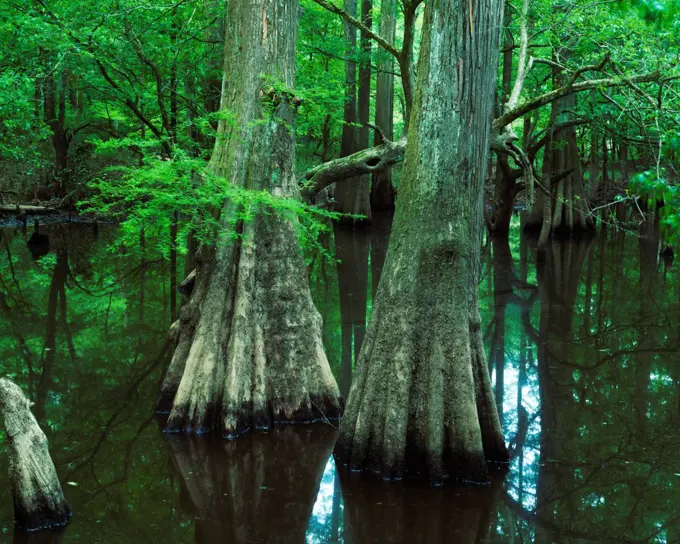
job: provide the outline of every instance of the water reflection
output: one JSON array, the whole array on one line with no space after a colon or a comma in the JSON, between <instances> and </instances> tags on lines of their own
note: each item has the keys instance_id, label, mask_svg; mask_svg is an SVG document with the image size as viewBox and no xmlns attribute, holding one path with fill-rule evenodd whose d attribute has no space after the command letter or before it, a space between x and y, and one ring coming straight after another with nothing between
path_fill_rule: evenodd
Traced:
<instances>
[{"instance_id":1,"label":"water reflection","mask_svg":"<svg viewBox=\"0 0 680 544\"><path fill-rule=\"evenodd\" d=\"M247 543L303 542L321 479L335 440L335 429L327 424L303 427L281 426L266 432L251 433L237 440L229 441L171 436L168 439L172 465L180 480L180 505L194 518L195 542L200 543L228 542Z\"/></svg>"},{"instance_id":2,"label":"water reflection","mask_svg":"<svg viewBox=\"0 0 680 544\"><path fill-rule=\"evenodd\" d=\"M0 268L0 373L12 375L30 394L49 439L59 471L75 513L72 525L62 534L31 536L16 533L16 542L305 542L309 543L420 542L680 542L680 435L680 288L677 267L665 258L657 223L643 223L640 236L604 229L593 240L552 243L541 257L531 242L512 230L510 240L490 239L480 297L489 362L507 442L513 455L508 475L493 488L421 488L360 478L336 466L330 454L336 431L329 426L283 427L229 442L163 436L150 416L163 371L163 359L158 357L171 316L171 272L147 239L143 248L127 248L125 257L113 253L115 230L103 227L96 233L90 225L46 225L23 231L2 230ZM322 245L335 249L342 263L316 257L309 269L314 296L323 318L326 347L338 379L346 390L369 315L390 228L375 216L372 230L329 233ZM0 539L12 539L11 498L0 493ZM36 234L49 238L48 251L36 259L28 241ZM0 440L0 481L8 469Z\"/></svg>"}]
</instances>

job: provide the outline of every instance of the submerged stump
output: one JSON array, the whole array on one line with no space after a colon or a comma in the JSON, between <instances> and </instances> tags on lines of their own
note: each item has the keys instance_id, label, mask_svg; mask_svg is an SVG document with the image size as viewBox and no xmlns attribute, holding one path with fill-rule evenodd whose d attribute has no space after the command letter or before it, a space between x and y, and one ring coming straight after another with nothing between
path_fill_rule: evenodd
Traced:
<instances>
[{"instance_id":1,"label":"submerged stump","mask_svg":"<svg viewBox=\"0 0 680 544\"><path fill-rule=\"evenodd\" d=\"M0 410L4 418L8 447L10 480L14 503L15 523L25 531L35 531L64 526L70 522L71 512L66 501L52 460L49 453L47 439L30 410L31 404L19 387L8 379L2 378L0 382Z\"/></svg>"}]
</instances>

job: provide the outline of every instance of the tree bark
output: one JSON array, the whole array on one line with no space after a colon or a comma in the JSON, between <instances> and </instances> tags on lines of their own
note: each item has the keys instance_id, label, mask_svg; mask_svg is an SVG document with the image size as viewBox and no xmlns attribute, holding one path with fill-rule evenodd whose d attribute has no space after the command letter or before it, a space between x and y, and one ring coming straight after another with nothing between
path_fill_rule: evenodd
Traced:
<instances>
[{"instance_id":1,"label":"tree bark","mask_svg":"<svg viewBox=\"0 0 680 544\"><path fill-rule=\"evenodd\" d=\"M157 405L159 411L171 410L166 430L202 433L216 430L226 437L234 437L254 427L263 428L275 423L339 418L343 406L323 348L320 316L312 302L303 259L292 221L275 213L257 212L254 218L239 224L239 238L233 242L226 233L236 218L236 205L228 200L221 211L221 229L214 247L203 246L196 255L197 273L190 301L182 309L176 330L177 344ZM278 197L299 198L294 166L295 153L293 92L298 8L296 0L229 2L222 107L238 120L234 123L221 121L209 169L213 175L223 176L232 183L253 190L266 190ZM273 91L266 74L285 86L286 91Z\"/></svg>"},{"instance_id":2,"label":"tree bark","mask_svg":"<svg viewBox=\"0 0 680 544\"><path fill-rule=\"evenodd\" d=\"M356 470L369 469L389 478L401 478L405 474L440 481L447 477L474 482L489 482L486 460L507 461L507 457L486 365L476 291L479 276L482 227L483 190L489 147L502 6L498 0L434 1L427 3L415 101L404 172L388 254L336 448L337 457Z\"/></svg>"},{"instance_id":3,"label":"tree bark","mask_svg":"<svg viewBox=\"0 0 680 544\"><path fill-rule=\"evenodd\" d=\"M389 140L393 140L394 79L393 73L394 60L391 54L378 64L378 70L376 88L375 123ZM395 201L395 193L392 183L391 166L373 174L371 192L371 210L376 211L388 211L394 209ZM394 44L396 28L396 0L382 0L380 11L380 35L386 39L389 43ZM382 144L384 140L380 132L376 132L374 140L375 146Z\"/></svg>"},{"instance_id":4,"label":"tree bark","mask_svg":"<svg viewBox=\"0 0 680 544\"><path fill-rule=\"evenodd\" d=\"M35 531L67 525L70 521L71 511L66 501L52 460L49 453L47 439L30 410L31 404L18 386L7 379L0 377L0 410L3 414L4 418L8 448L10 481L14 502L15 522L25 531Z\"/></svg>"},{"instance_id":5,"label":"tree bark","mask_svg":"<svg viewBox=\"0 0 680 544\"><path fill-rule=\"evenodd\" d=\"M591 233L596 229L588 208L581 167L581 161L576 137L575 126L563 123L558 127L558 121L576 108L576 96L572 93L552 102L550 134L544 153L542 197L537 198L530 218L525 225L529 230L541 230L539 247L544 247L550 235L565 235L587 233ZM555 67L553 78L556 88L565 84L564 75Z\"/></svg>"},{"instance_id":6,"label":"tree bark","mask_svg":"<svg viewBox=\"0 0 680 544\"><path fill-rule=\"evenodd\" d=\"M369 126L371 70L370 66L371 40L362 31L361 36L361 54L359 68L358 108L354 108L353 104L356 85L356 58L346 59L346 75L347 83L345 115L341 148L341 156L346 156L358 151L368 148L369 134ZM370 176L362 175L345 181L336 188L336 210L345 214L360 215L364 218L344 217L339 221L343 224L354 226L369 224L371 220L370 197ZM372 23L371 12L372 0L361 0L362 23L370 29ZM356 29L346 22L345 34L348 39L348 53L356 50ZM356 13L356 0L350 0L345 3L348 14ZM347 123L358 123L360 127L352 127Z\"/></svg>"}]
</instances>

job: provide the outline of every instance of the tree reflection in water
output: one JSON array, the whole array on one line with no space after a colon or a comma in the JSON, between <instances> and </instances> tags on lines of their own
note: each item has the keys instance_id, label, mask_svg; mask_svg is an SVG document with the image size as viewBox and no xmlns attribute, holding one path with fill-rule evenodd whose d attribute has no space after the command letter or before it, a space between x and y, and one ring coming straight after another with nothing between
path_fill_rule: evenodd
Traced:
<instances>
[{"instance_id":1,"label":"tree reflection in water","mask_svg":"<svg viewBox=\"0 0 680 544\"><path fill-rule=\"evenodd\" d=\"M104 227L96 238L91 226L40 225L40 234L49 237L49 252L35 261L27 243L33 231L3 230L0 251L0 373L12 375L36 402L61 478L78 485L64 488L75 515L66 532L39 536L16 532L15 542L307 542L311 544L381 542L561 542L680 542L680 435L680 277L676 264L660 260L658 226L653 223L641 225L641 239L629 233L602 230L593 241L552 242L540 260L532 243L513 230L508 241L491 240L480 298L486 344L508 443L513 455L507 475L499 488L416 488L406 482L386 484L377 479L358 480L329 457L336 430L325 423L301 428L283 427L230 442L168 437L159 432L150 417L163 370L160 353L171 313L168 266L149 241L144 250L111 251L116 231ZM349 369L371 306L371 289L377 282L387 228L375 228L367 234L346 236L339 244L347 267L317 257L310 268L317 306L324 317L326 347L338 378ZM0 494L0 541L14 533L10 494ZM0 439L0 476L8 471ZM353 303L366 299L366 313ZM330 232L324 247L334 248Z\"/></svg>"}]
</instances>

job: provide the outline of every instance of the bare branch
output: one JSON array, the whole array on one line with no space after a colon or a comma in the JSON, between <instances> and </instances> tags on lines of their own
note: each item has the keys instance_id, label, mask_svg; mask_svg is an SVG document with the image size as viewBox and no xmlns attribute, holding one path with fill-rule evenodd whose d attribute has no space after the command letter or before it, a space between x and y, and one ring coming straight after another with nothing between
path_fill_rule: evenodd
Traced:
<instances>
[{"instance_id":1,"label":"bare branch","mask_svg":"<svg viewBox=\"0 0 680 544\"><path fill-rule=\"evenodd\" d=\"M512 91L504 109L506 111L514 109L518 102L524 83L527 71L528 43L528 33L527 29L528 21L528 11L530 0L523 0L520 22L520 41L519 58L516 79Z\"/></svg>"},{"instance_id":2,"label":"bare branch","mask_svg":"<svg viewBox=\"0 0 680 544\"><path fill-rule=\"evenodd\" d=\"M395 47L382 37L373 31L343 9L336 6L330 2L325 0L312 0L317 4L327 10L340 16L353 26L380 45L380 46L398 59L400 55L400 53Z\"/></svg>"},{"instance_id":3,"label":"bare branch","mask_svg":"<svg viewBox=\"0 0 680 544\"><path fill-rule=\"evenodd\" d=\"M366 126L372 129L378 133L381 138L383 142L388 142L392 141L390 139L386 137L385 133L383 131L378 125L370 123L366 123Z\"/></svg>"},{"instance_id":4,"label":"bare branch","mask_svg":"<svg viewBox=\"0 0 680 544\"><path fill-rule=\"evenodd\" d=\"M406 146L406 138L402 137L396 142L386 142L380 145L360 151L351 155L326 162L315 167L305 173L301 181L301 195L304 200L309 200L320 191L333 183L338 182L364 174L375 173L403 160Z\"/></svg>"},{"instance_id":5,"label":"bare branch","mask_svg":"<svg viewBox=\"0 0 680 544\"><path fill-rule=\"evenodd\" d=\"M588 80L576 83L570 86L569 84L539 96L520 105L512 110L506 112L498 118L494 120L493 125L494 130L498 131L505 127L517 119L538 108L549 104L558 99L570 94L598 88L617 87L632 84L653 82L660 78L661 74L659 70L626 78L616 77ZM583 70L579 69L577 72L581 73ZM594 69L591 67L586 69Z\"/></svg>"}]
</instances>

